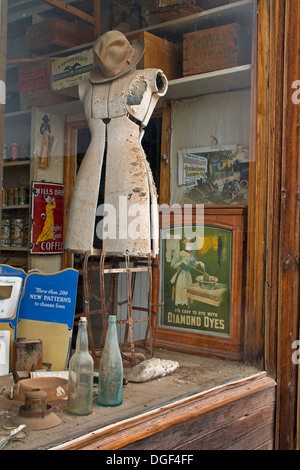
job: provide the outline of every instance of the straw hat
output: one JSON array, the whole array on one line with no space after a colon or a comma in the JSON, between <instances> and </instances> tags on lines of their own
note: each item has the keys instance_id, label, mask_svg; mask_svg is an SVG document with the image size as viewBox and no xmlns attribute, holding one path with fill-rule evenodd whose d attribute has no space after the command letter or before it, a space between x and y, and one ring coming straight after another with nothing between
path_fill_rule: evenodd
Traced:
<instances>
[{"instance_id":1,"label":"straw hat","mask_svg":"<svg viewBox=\"0 0 300 470\"><path fill-rule=\"evenodd\" d=\"M124 34L117 30L112 30L105 33L97 39L94 45L93 50L95 61L95 65L90 74L90 80L94 83L101 83L112 80L121 76L128 72L130 70L139 62L143 55L145 47L143 43L136 42L132 44L127 39Z\"/></svg>"}]
</instances>

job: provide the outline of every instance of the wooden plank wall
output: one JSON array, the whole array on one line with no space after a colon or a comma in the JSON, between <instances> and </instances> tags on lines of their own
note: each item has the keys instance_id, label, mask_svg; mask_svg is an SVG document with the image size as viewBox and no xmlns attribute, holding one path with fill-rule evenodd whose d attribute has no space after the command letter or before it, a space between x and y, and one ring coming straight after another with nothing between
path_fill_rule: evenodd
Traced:
<instances>
[{"instance_id":1,"label":"wooden plank wall","mask_svg":"<svg viewBox=\"0 0 300 470\"><path fill-rule=\"evenodd\" d=\"M297 424L299 432L299 423L297 423L297 395L299 401L298 378L298 365L292 361L293 345L299 338L299 262L300 236L299 232L300 176L300 103L294 102L292 97L294 92L293 83L300 80L300 56L299 52L300 36L300 0L285 0L285 42L284 57L285 55L282 124L282 156L281 177L279 251L278 292L278 351L277 374L278 379L277 422L277 445L280 450L294 450L297 442Z\"/></svg>"}]
</instances>

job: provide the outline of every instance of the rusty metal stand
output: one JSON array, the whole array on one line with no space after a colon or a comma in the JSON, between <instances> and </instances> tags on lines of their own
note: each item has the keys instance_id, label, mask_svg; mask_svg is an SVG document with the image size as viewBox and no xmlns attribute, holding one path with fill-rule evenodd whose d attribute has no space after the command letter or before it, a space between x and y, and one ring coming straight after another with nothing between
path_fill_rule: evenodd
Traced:
<instances>
[{"instance_id":1,"label":"rusty metal stand","mask_svg":"<svg viewBox=\"0 0 300 470\"><path fill-rule=\"evenodd\" d=\"M89 265L89 261L93 258L89 252L85 253L82 266L78 273L82 275L84 306L84 313L76 314L75 319L85 314L88 324L88 332L90 349L96 367L98 364L98 359L101 353L105 340L109 314L117 315L117 307L127 303L127 315L126 319L117 319L117 323L126 325L124 338L124 342L120 342L120 346L130 346L130 356L122 354L123 358L129 360L131 366L135 366L137 357L135 347L138 342L134 337L134 331L133 324L139 322L147 322L145 338L142 342L146 343L148 337L150 356L153 357L152 312L152 261L151 257L143 258L130 257L129 255L119 256L114 256L108 255L101 250L99 263ZM147 271L148 275L148 307L135 306L132 304L135 286L136 274ZM91 316L95 314L101 315L101 333L98 346L94 340L91 322ZM126 273L126 290L127 296L126 300L122 302L118 302L118 276L122 273ZM96 295L92 288L92 279L94 271L99 271L100 296ZM105 274L111 274L109 290L107 295L105 287ZM134 318L133 311L144 311L146 316L139 318ZM91 300L96 300L100 307L93 310L90 307Z\"/></svg>"}]
</instances>

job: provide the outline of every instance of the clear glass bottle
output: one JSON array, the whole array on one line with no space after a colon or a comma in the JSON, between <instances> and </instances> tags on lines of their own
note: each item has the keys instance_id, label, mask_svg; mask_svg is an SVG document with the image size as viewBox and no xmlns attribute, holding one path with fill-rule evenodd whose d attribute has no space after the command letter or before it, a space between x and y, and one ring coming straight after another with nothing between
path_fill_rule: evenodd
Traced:
<instances>
[{"instance_id":1,"label":"clear glass bottle","mask_svg":"<svg viewBox=\"0 0 300 470\"><path fill-rule=\"evenodd\" d=\"M80 317L77 337L76 340L76 349L74 354L71 358L69 364L68 400L68 405L67 412L72 415L86 415L90 414L92 410L93 392L93 387L94 365L93 359L89 353L88 348L87 319L84 317Z\"/></svg>"},{"instance_id":2,"label":"clear glass bottle","mask_svg":"<svg viewBox=\"0 0 300 470\"><path fill-rule=\"evenodd\" d=\"M97 401L98 405L110 407L121 405L123 401L123 365L118 340L116 324L116 316L110 315L108 318L108 326L104 348L100 359L99 366L98 393L98 399Z\"/></svg>"}]
</instances>

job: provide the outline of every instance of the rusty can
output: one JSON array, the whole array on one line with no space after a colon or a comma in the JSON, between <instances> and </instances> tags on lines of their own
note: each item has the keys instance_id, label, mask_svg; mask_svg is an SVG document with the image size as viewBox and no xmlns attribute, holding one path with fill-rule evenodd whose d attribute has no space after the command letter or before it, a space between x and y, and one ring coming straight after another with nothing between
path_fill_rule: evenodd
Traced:
<instances>
[{"instance_id":1,"label":"rusty can","mask_svg":"<svg viewBox=\"0 0 300 470\"><path fill-rule=\"evenodd\" d=\"M23 237L24 219L12 219L11 221L10 232L10 236L11 246L16 247L22 247L23 245Z\"/></svg>"},{"instance_id":2,"label":"rusty can","mask_svg":"<svg viewBox=\"0 0 300 470\"><path fill-rule=\"evenodd\" d=\"M3 218L1 222L1 246L4 247L10 246L10 220L6 218Z\"/></svg>"},{"instance_id":3,"label":"rusty can","mask_svg":"<svg viewBox=\"0 0 300 470\"><path fill-rule=\"evenodd\" d=\"M20 188L16 187L14 188L13 189L13 205L18 205L18 201L19 189Z\"/></svg>"},{"instance_id":4,"label":"rusty can","mask_svg":"<svg viewBox=\"0 0 300 470\"><path fill-rule=\"evenodd\" d=\"M2 206L7 206L8 204L8 197L7 190L6 188L2 188Z\"/></svg>"},{"instance_id":5,"label":"rusty can","mask_svg":"<svg viewBox=\"0 0 300 470\"><path fill-rule=\"evenodd\" d=\"M17 372L18 371L29 371L38 370L42 369L42 341L37 339L37 340L34 339L28 340L24 338L19 338L13 342L14 361L13 370Z\"/></svg>"},{"instance_id":6,"label":"rusty can","mask_svg":"<svg viewBox=\"0 0 300 470\"><path fill-rule=\"evenodd\" d=\"M14 201L14 192L12 188L8 188L7 191L7 204L8 206L12 206Z\"/></svg>"},{"instance_id":7,"label":"rusty can","mask_svg":"<svg viewBox=\"0 0 300 470\"><path fill-rule=\"evenodd\" d=\"M13 161L17 161L19 158L19 144L17 143L10 143L8 149L9 156L9 160Z\"/></svg>"},{"instance_id":8,"label":"rusty can","mask_svg":"<svg viewBox=\"0 0 300 470\"><path fill-rule=\"evenodd\" d=\"M28 204L29 200L29 193L28 188L24 186L20 186L18 189L18 203L19 205L23 205Z\"/></svg>"}]
</instances>

